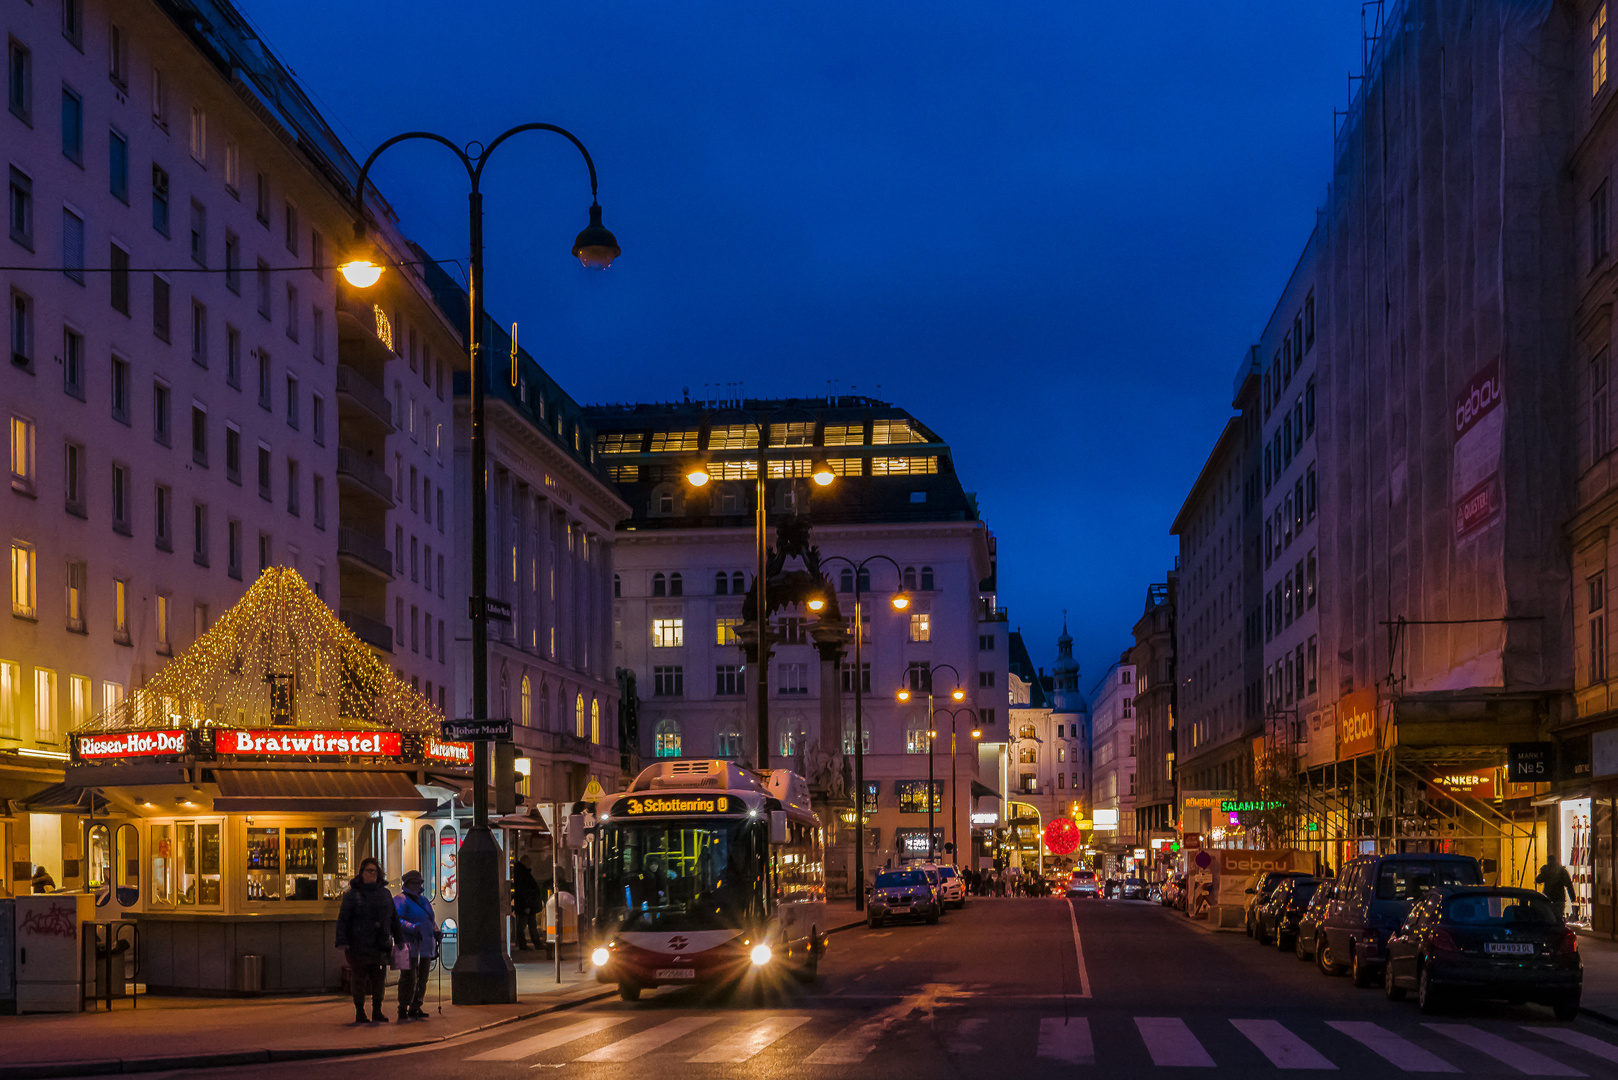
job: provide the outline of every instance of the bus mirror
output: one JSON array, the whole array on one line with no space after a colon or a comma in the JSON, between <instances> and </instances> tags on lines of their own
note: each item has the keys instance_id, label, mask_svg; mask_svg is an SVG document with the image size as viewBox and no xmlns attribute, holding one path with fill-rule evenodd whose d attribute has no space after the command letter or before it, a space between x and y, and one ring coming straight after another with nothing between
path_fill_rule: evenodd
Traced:
<instances>
[{"instance_id":1,"label":"bus mirror","mask_svg":"<svg viewBox=\"0 0 1618 1080\"><path fill-rule=\"evenodd\" d=\"M788 842L788 833L787 814L783 811L771 811L769 815L770 823L770 843L775 844L784 844Z\"/></svg>"}]
</instances>

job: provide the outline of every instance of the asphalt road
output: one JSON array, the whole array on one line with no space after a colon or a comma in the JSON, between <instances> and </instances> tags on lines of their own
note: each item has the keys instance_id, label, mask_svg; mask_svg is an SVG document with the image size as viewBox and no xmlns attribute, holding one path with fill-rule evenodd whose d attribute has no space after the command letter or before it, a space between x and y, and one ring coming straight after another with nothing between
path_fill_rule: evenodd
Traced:
<instances>
[{"instance_id":1,"label":"asphalt road","mask_svg":"<svg viewBox=\"0 0 1618 1080\"><path fill-rule=\"evenodd\" d=\"M1422 1017L1411 1003L1394 1003L1236 933L1213 934L1160 907L1138 902L998 899L973 901L938 924L850 930L835 936L814 987L784 986L762 999L704 998L690 988L648 993L635 1005L613 999L425 1048L367 1057L237 1069L200 1074L271 1080L313 1080L379 1073L494 1080L553 1074L578 1080L734 1077L935 1080L956 1077L1164 1076L1192 1068L1198 1076L1250 1078L1298 1070L1381 1077L1410 1072L1455 1073L1464 1076L1618 1076L1618 1029L1587 1020L1561 1025L1539 1006L1477 1005L1437 1018Z\"/></svg>"}]
</instances>

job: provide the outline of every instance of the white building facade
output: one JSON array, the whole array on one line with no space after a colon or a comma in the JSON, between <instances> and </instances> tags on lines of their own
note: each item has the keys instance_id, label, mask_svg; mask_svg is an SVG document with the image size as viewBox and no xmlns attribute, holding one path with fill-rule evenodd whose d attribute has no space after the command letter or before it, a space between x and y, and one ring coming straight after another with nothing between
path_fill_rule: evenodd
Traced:
<instances>
[{"instance_id":1,"label":"white building facade","mask_svg":"<svg viewBox=\"0 0 1618 1080\"><path fill-rule=\"evenodd\" d=\"M1093 845L1107 857L1105 868L1109 874L1134 869L1135 827L1134 800L1136 777L1136 722L1134 709L1135 679L1134 666L1122 661L1113 665L1091 692L1091 716L1093 753L1092 818L1096 825Z\"/></svg>"}]
</instances>

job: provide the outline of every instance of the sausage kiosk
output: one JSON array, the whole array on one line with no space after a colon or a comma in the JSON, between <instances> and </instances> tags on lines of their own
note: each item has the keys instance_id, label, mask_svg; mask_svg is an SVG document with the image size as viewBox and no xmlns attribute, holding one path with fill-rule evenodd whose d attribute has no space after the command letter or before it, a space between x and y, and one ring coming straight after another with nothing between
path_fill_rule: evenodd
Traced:
<instances>
[{"instance_id":1,"label":"sausage kiosk","mask_svg":"<svg viewBox=\"0 0 1618 1080\"><path fill-rule=\"evenodd\" d=\"M83 844L84 888L95 893L98 920L134 920L139 926L140 981L154 992L204 993L321 991L340 986L342 958L333 945L339 901L361 859L374 854L394 888L405 870L421 870L443 916L454 916L454 863L461 833L453 808L467 781L472 747L438 739L440 714L352 634L291 569L267 569L238 605L131 697L75 734L65 783L28 800L29 810L66 814L62 832Z\"/></svg>"}]
</instances>

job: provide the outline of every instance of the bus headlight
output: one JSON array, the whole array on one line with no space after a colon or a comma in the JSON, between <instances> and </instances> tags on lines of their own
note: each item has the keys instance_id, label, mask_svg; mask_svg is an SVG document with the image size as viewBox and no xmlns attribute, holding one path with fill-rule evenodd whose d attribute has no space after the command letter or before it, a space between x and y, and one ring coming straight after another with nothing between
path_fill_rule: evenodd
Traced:
<instances>
[{"instance_id":1,"label":"bus headlight","mask_svg":"<svg viewBox=\"0 0 1618 1080\"><path fill-rule=\"evenodd\" d=\"M773 954L771 948L766 944L758 944L751 949L750 955L751 961L754 966L763 966L767 964L771 961Z\"/></svg>"},{"instance_id":2,"label":"bus headlight","mask_svg":"<svg viewBox=\"0 0 1618 1080\"><path fill-rule=\"evenodd\" d=\"M599 947L594 950L591 955L592 964L596 967L604 967L609 963L611 956L609 950L603 947Z\"/></svg>"}]
</instances>

